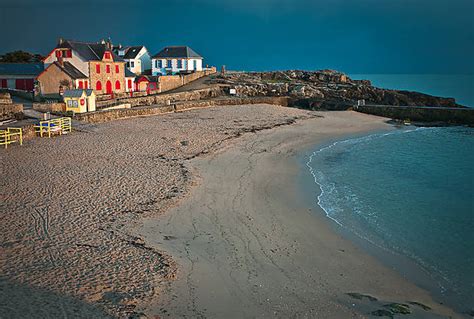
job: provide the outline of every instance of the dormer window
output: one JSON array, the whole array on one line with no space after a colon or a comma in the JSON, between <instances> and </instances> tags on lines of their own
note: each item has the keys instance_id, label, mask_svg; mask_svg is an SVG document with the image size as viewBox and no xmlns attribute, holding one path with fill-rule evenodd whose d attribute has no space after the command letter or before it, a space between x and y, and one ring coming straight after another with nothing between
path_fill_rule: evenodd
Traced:
<instances>
[{"instance_id":1,"label":"dormer window","mask_svg":"<svg viewBox=\"0 0 474 319\"><path fill-rule=\"evenodd\" d=\"M107 59L111 59L111 55L110 52L105 52L104 56L106 60Z\"/></svg>"},{"instance_id":2,"label":"dormer window","mask_svg":"<svg viewBox=\"0 0 474 319\"><path fill-rule=\"evenodd\" d=\"M55 51L55 56L58 58L71 58L72 56L72 51L69 49L59 49Z\"/></svg>"}]
</instances>

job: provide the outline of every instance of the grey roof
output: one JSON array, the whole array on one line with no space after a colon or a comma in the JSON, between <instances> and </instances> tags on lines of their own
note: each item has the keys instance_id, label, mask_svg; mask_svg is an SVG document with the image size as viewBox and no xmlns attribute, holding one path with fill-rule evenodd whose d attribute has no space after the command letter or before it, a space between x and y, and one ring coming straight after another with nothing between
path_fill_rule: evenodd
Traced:
<instances>
[{"instance_id":1,"label":"grey roof","mask_svg":"<svg viewBox=\"0 0 474 319\"><path fill-rule=\"evenodd\" d=\"M160 52L153 56L153 58L202 58L200 55L193 50L187 46L170 46L165 48L160 51Z\"/></svg>"},{"instance_id":2,"label":"grey roof","mask_svg":"<svg viewBox=\"0 0 474 319\"><path fill-rule=\"evenodd\" d=\"M63 97L71 97L69 98L77 97L81 97L84 91L85 91L87 96L89 96L92 94L93 90L91 89L76 89L68 90L70 89L66 90L65 90L63 94Z\"/></svg>"},{"instance_id":3,"label":"grey roof","mask_svg":"<svg viewBox=\"0 0 474 319\"><path fill-rule=\"evenodd\" d=\"M44 70L44 66L43 63L0 63L0 75L31 75L36 77L38 75Z\"/></svg>"},{"instance_id":4,"label":"grey roof","mask_svg":"<svg viewBox=\"0 0 474 319\"><path fill-rule=\"evenodd\" d=\"M64 40L62 43L57 46L57 48L70 48L75 51L83 58L87 61L97 61L102 60L104 54L106 50L112 52L113 57L114 61L124 61L112 51L107 48L107 44L103 43L92 43L80 42L68 40Z\"/></svg>"},{"instance_id":5,"label":"grey roof","mask_svg":"<svg viewBox=\"0 0 474 319\"><path fill-rule=\"evenodd\" d=\"M73 65L69 62L64 62L62 66L59 62L54 62L55 66L56 65L73 79L85 79L89 78L85 75Z\"/></svg>"},{"instance_id":6,"label":"grey roof","mask_svg":"<svg viewBox=\"0 0 474 319\"><path fill-rule=\"evenodd\" d=\"M127 47L126 50L125 54L123 57L123 59L134 59L142 49L145 46L130 46L132 47Z\"/></svg>"},{"instance_id":7,"label":"grey roof","mask_svg":"<svg viewBox=\"0 0 474 319\"><path fill-rule=\"evenodd\" d=\"M136 77L136 74L132 72L127 68L125 68L125 77Z\"/></svg>"}]
</instances>

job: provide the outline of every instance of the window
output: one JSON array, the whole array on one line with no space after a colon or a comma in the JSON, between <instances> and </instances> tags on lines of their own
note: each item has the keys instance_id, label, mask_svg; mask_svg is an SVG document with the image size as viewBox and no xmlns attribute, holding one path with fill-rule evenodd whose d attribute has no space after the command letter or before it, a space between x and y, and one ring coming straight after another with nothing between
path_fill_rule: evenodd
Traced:
<instances>
[{"instance_id":1,"label":"window","mask_svg":"<svg viewBox=\"0 0 474 319\"><path fill-rule=\"evenodd\" d=\"M128 79L128 88L131 89L132 87L132 80L130 79Z\"/></svg>"},{"instance_id":2,"label":"window","mask_svg":"<svg viewBox=\"0 0 474 319\"><path fill-rule=\"evenodd\" d=\"M157 68L163 68L163 61L161 60L156 60L157 66Z\"/></svg>"},{"instance_id":3,"label":"window","mask_svg":"<svg viewBox=\"0 0 474 319\"><path fill-rule=\"evenodd\" d=\"M110 52L105 52L105 59L110 59L111 57L111 56Z\"/></svg>"},{"instance_id":4,"label":"window","mask_svg":"<svg viewBox=\"0 0 474 319\"><path fill-rule=\"evenodd\" d=\"M96 64L96 73L99 74L101 73L100 66L100 64Z\"/></svg>"},{"instance_id":5,"label":"window","mask_svg":"<svg viewBox=\"0 0 474 319\"><path fill-rule=\"evenodd\" d=\"M130 67L130 62L126 62L127 69L128 68Z\"/></svg>"},{"instance_id":6,"label":"window","mask_svg":"<svg viewBox=\"0 0 474 319\"><path fill-rule=\"evenodd\" d=\"M183 60L182 59L178 59L177 62L177 68L180 69L183 67Z\"/></svg>"},{"instance_id":7,"label":"window","mask_svg":"<svg viewBox=\"0 0 474 319\"><path fill-rule=\"evenodd\" d=\"M96 90L101 91L102 89L102 85L100 81L97 81L96 84Z\"/></svg>"},{"instance_id":8,"label":"window","mask_svg":"<svg viewBox=\"0 0 474 319\"><path fill-rule=\"evenodd\" d=\"M88 81L87 80L83 82L86 84L84 84L84 88L87 89L88 89Z\"/></svg>"},{"instance_id":9,"label":"window","mask_svg":"<svg viewBox=\"0 0 474 319\"><path fill-rule=\"evenodd\" d=\"M115 72L118 73L119 73L119 68L120 70L119 65L115 65Z\"/></svg>"},{"instance_id":10,"label":"window","mask_svg":"<svg viewBox=\"0 0 474 319\"><path fill-rule=\"evenodd\" d=\"M62 56L62 52L60 50L56 50L55 52L55 56L58 58Z\"/></svg>"},{"instance_id":11,"label":"window","mask_svg":"<svg viewBox=\"0 0 474 319\"><path fill-rule=\"evenodd\" d=\"M117 80L115 83L115 88L116 90L120 90L121 86L120 83L121 82Z\"/></svg>"},{"instance_id":12,"label":"window","mask_svg":"<svg viewBox=\"0 0 474 319\"><path fill-rule=\"evenodd\" d=\"M134 61L130 61L130 64L133 69L134 66Z\"/></svg>"},{"instance_id":13,"label":"window","mask_svg":"<svg viewBox=\"0 0 474 319\"><path fill-rule=\"evenodd\" d=\"M172 68L172 60L170 59L171 60L167 60L167 68Z\"/></svg>"},{"instance_id":14,"label":"window","mask_svg":"<svg viewBox=\"0 0 474 319\"><path fill-rule=\"evenodd\" d=\"M72 51L70 50L66 50L62 52L62 56L66 58L71 58L72 56Z\"/></svg>"},{"instance_id":15,"label":"window","mask_svg":"<svg viewBox=\"0 0 474 319\"><path fill-rule=\"evenodd\" d=\"M79 89L83 89L83 81L78 81L78 87Z\"/></svg>"},{"instance_id":16,"label":"window","mask_svg":"<svg viewBox=\"0 0 474 319\"><path fill-rule=\"evenodd\" d=\"M110 73L111 71L110 65L106 65L106 73Z\"/></svg>"},{"instance_id":17,"label":"window","mask_svg":"<svg viewBox=\"0 0 474 319\"><path fill-rule=\"evenodd\" d=\"M183 60L183 69L187 69L187 60Z\"/></svg>"}]
</instances>

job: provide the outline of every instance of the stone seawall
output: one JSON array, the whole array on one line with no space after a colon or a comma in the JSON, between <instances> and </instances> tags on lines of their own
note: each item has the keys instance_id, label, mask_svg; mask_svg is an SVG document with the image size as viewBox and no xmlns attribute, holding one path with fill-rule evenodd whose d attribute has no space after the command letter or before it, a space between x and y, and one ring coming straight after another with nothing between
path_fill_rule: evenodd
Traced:
<instances>
[{"instance_id":1,"label":"stone seawall","mask_svg":"<svg viewBox=\"0 0 474 319\"><path fill-rule=\"evenodd\" d=\"M145 106L128 109L118 109L79 114L78 114L73 117L77 120L91 123L101 123L123 118L161 114L177 111L181 111L189 109L208 107L214 106L227 105L258 104L269 104L283 106L288 106L288 99L283 97L260 97L256 98L228 98L212 99L196 101L187 101L175 103L168 105Z\"/></svg>"},{"instance_id":2,"label":"stone seawall","mask_svg":"<svg viewBox=\"0 0 474 319\"><path fill-rule=\"evenodd\" d=\"M160 104L166 104L168 100L172 103L180 101L185 101L206 99L213 98L224 95L224 91L218 87L212 87L212 88L175 93L152 95L140 97L134 97L124 98L116 100L102 101L97 101L96 104L97 108L103 108L111 106L118 104L129 104L133 107L138 106L142 106Z\"/></svg>"},{"instance_id":3,"label":"stone seawall","mask_svg":"<svg viewBox=\"0 0 474 319\"><path fill-rule=\"evenodd\" d=\"M424 107L402 106L370 105L360 106L354 109L359 112L385 117L396 119L413 121L418 122L428 122L426 123L441 122L451 124L461 124L474 125L474 109L470 108L456 108L434 107Z\"/></svg>"}]
</instances>

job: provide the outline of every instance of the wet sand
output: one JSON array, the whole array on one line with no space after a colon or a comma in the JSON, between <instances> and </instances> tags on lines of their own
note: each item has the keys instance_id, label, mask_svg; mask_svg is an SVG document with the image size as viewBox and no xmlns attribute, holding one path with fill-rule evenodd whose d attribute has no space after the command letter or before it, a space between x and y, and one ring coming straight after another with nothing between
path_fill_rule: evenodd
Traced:
<instances>
[{"instance_id":1,"label":"wet sand","mask_svg":"<svg viewBox=\"0 0 474 319\"><path fill-rule=\"evenodd\" d=\"M230 146L210 155L194 159L188 164L194 175L199 177L198 184L184 201L159 218L147 218L139 231L149 246L169 251L178 264L177 280L168 283L160 298L151 302L145 310L146 314L174 318L364 318L374 311L387 311L386 304L416 302L429 306L432 310L424 310L418 305L410 305L411 318L444 318L458 315L434 301L428 293L408 281L340 236L317 206L309 206L296 179L302 171L297 156L309 147L348 135L377 130L391 129L384 119L352 112L321 112L324 118L309 119L290 126L243 136Z\"/></svg>"}]
</instances>

